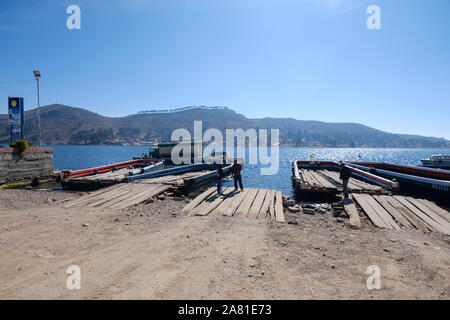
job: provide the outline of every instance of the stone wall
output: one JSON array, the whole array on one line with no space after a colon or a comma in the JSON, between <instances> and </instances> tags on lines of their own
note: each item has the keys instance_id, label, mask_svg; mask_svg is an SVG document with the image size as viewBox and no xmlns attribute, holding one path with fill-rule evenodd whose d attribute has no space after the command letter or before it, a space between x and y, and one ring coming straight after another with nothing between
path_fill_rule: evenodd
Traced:
<instances>
[{"instance_id":1,"label":"stone wall","mask_svg":"<svg viewBox=\"0 0 450 320\"><path fill-rule=\"evenodd\" d=\"M13 148L0 148L0 184L9 182L30 180L36 177L44 178L52 176L54 171L53 158L53 149L49 148L44 148L30 147L25 151L25 155L22 157L15 152Z\"/></svg>"}]
</instances>

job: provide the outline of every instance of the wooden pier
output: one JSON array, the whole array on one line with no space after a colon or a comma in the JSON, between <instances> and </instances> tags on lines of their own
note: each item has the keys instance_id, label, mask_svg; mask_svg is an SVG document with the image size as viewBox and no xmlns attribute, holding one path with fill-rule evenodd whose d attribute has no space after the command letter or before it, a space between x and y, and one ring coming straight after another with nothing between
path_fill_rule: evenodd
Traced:
<instances>
[{"instance_id":1,"label":"wooden pier","mask_svg":"<svg viewBox=\"0 0 450 320\"><path fill-rule=\"evenodd\" d=\"M339 177L339 172L328 170L321 170L301 169L297 171L299 172L297 190L303 192L315 192L338 193L342 191L342 183ZM349 192L380 193L386 193L389 191L382 187L365 182L352 177L349 180L348 186Z\"/></svg>"},{"instance_id":2,"label":"wooden pier","mask_svg":"<svg viewBox=\"0 0 450 320\"><path fill-rule=\"evenodd\" d=\"M386 195L372 195L361 193L352 193L349 200L344 200L345 209L350 217L350 223L355 226L352 222L352 218L355 214L352 204L352 197L360 207L362 213L366 214L367 216L374 225L380 228L397 230L404 229L416 229L425 232L431 231L438 232L450 235L450 213L429 200L397 195L392 196ZM357 225L359 221L353 220Z\"/></svg>"},{"instance_id":3,"label":"wooden pier","mask_svg":"<svg viewBox=\"0 0 450 320\"><path fill-rule=\"evenodd\" d=\"M87 207L117 210L123 209L143 202L154 196L155 196L171 188L171 186L157 183L152 184L144 183L131 183L127 184L123 183L124 184L118 184L86 194L78 198L71 199L64 203L62 207L64 208L83 207Z\"/></svg>"},{"instance_id":4,"label":"wooden pier","mask_svg":"<svg viewBox=\"0 0 450 320\"><path fill-rule=\"evenodd\" d=\"M169 190L176 191L180 193L184 192L186 181L190 181L206 174L210 174L210 172L189 172L179 175L170 175L149 179L144 179L128 183L117 183L108 187L87 193L77 198L71 199L62 204L64 208L80 207L88 207L105 208L118 210L141 203L157 195Z\"/></svg>"},{"instance_id":5,"label":"wooden pier","mask_svg":"<svg viewBox=\"0 0 450 320\"><path fill-rule=\"evenodd\" d=\"M342 182L339 177L340 167L340 163L333 161L303 161L299 160L292 163L292 180L294 189L298 193L327 193L330 195L335 195L342 191ZM350 166L347 166L351 172L351 177L349 180L348 188L350 192L358 193L379 194L384 194L398 191L399 187L398 182L390 180Z\"/></svg>"},{"instance_id":6,"label":"wooden pier","mask_svg":"<svg viewBox=\"0 0 450 320\"><path fill-rule=\"evenodd\" d=\"M284 223L285 221L282 202L282 196L281 191L262 189L249 188L242 191L236 191L234 187L224 188L223 195L218 195L215 187L211 187L192 200L183 210L186 215L195 216L222 216L261 219L270 219L274 221Z\"/></svg>"}]
</instances>

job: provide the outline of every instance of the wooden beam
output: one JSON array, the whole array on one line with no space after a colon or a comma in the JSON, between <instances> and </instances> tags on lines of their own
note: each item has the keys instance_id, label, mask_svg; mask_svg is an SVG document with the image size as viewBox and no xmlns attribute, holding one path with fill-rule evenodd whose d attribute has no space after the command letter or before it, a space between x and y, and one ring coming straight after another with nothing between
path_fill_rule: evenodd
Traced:
<instances>
[{"instance_id":1,"label":"wooden beam","mask_svg":"<svg viewBox=\"0 0 450 320\"><path fill-rule=\"evenodd\" d=\"M405 200L406 199L420 210L426 214L437 223L448 233L445 234L450 234L450 224L444 219L439 215L434 212L426 206L419 202L415 199L411 197L405 197Z\"/></svg>"},{"instance_id":2,"label":"wooden beam","mask_svg":"<svg viewBox=\"0 0 450 320\"><path fill-rule=\"evenodd\" d=\"M323 187L319 181L315 179L315 178L311 173L309 170L304 169L302 172L302 173L306 180L309 185L313 188L323 188Z\"/></svg>"},{"instance_id":3,"label":"wooden beam","mask_svg":"<svg viewBox=\"0 0 450 320\"><path fill-rule=\"evenodd\" d=\"M103 189L103 192L95 195L95 196L85 200L80 203L79 203L75 206L88 206L93 203L101 199L106 195L107 196L112 193L117 194L123 194L128 188L127 184L121 184L118 188L112 189L113 190L107 188Z\"/></svg>"},{"instance_id":4,"label":"wooden beam","mask_svg":"<svg viewBox=\"0 0 450 320\"><path fill-rule=\"evenodd\" d=\"M285 223L282 201L282 195L281 191L276 191L275 194L275 218L276 222Z\"/></svg>"},{"instance_id":5,"label":"wooden beam","mask_svg":"<svg viewBox=\"0 0 450 320\"><path fill-rule=\"evenodd\" d=\"M317 172L313 171L310 171L310 173L324 188L329 189L337 189L337 187Z\"/></svg>"},{"instance_id":6,"label":"wooden beam","mask_svg":"<svg viewBox=\"0 0 450 320\"><path fill-rule=\"evenodd\" d=\"M402 213L405 218L417 229L423 232L426 232L431 229L420 219L413 213L401 203L393 197L391 196L386 196L385 200L386 199L390 205L392 205L398 212Z\"/></svg>"},{"instance_id":7,"label":"wooden beam","mask_svg":"<svg viewBox=\"0 0 450 320\"><path fill-rule=\"evenodd\" d=\"M272 191L274 190L266 190L266 195L262 206L258 214L258 218L263 219L267 218L267 216L272 197Z\"/></svg>"},{"instance_id":8,"label":"wooden beam","mask_svg":"<svg viewBox=\"0 0 450 320\"><path fill-rule=\"evenodd\" d=\"M97 201L88 204L89 207L94 207L98 206L105 207L122 200L130 197L137 193L141 192L146 186L141 186L126 184L127 188L117 191L117 189L110 192L105 193L95 198Z\"/></svg>"},{"instance_id":9,"label":"wooden beam","mask_svg":"<svg viewBox=\"0 0 450 320\"><path fill-rule=\"evenodd\" d=\"M344 199L343 204L344 204L344 208L347 213L349 217L349 221L350 225L356 228L361 228L361 224L358 212L354 202L353 201L351 195L348 199Z\"/></svg>"},{"instance_id":10,"label":"wooden beam","mask_svg":"<svg viewBox=\"0 0 450 320\"><path fill-rule=\"evenodd\" d=\"M386 198L388 198L391 196L380 195L376 195L372 197L374 197L394 218L399 224L407 228L412 229L414 228L414 225L410 223L406 217L398 210L391 205Z\"/></svg>"},{"instance_id":11,"label":"wooden beam","mask_svg":"<svg viewBox=\"0 0 450 320\"><path fill-rule=\"evenodd\" d=\"M363 210L375 226L382 228L393 229L393 227L385 223L377 213L369 204L366 199L362 194L358 194L354 193L353 196Z\"/></svg>"},{"instance_id":12,"label":"wooden beam","mask_svg":"<svg viewBox=\"0 0 450 320\"><path fill-rule=\"evenodd\" d=\"M232 190L233 192L233 188L229 187L224 190L224 195L218 195L218 194L214 197L209 198L212 200L209 203L203 202L205 205L200 208L200 210L194 215L201 216L205 216L207 215L214 209L229 195Z\"/></svg>"},{"instance_id":13,"label":"wooden beam","mask_svg":"<svg viewBox=\"0 0 450 320\"><path fill-rule=\"evenodd\" d=\"M228 188L228 193L224 192L224 195L226 195L225 199L221 202L219 206L218 206L214 209L207 215L211 216L220 216L224 215L224 213L232 204L236 197L238 197L240 193L235 191L234 188Z\"/></svg>"},{"instance_id":14,"label":"wooden beam","mask_svg":"<svg viewBox=\"0 0 450 320\"><path fill-rule=\"evenodd\" d=\"M404 197L400 196L393 196L406 207L423 221L430 227L435 231L442 232L440 233L450 234L450 231L448 230L432 219L426 214L416 207L406 199Z\"/></svg>"},{"instance_id":15,"label":"wooden beam","mask_svg":"<svg viewBox=\"0 0 450 320\"><path fill-rule=\"evenodd\" d=\"M438 205L431 201L424 199L417 199L418 201L422 203L429 208L434 212L439 215L448 222L450 222L450 212L438 206Z\"/></svg>"},{"instance_id":16,"label":"wooden beam","mask_svg":"<svg viewBox=\"0 0 450 320\"><path fill-rule=\"evenodd\" d=\"M234 215L239 217L243 217L247 216L247 214L253 202L258 191L258 189L250 188L248 192L240 205L237 209Z\"/></svg>"},{"instance_id":17,"label":"wooden beam","mask_svg":"<svg viewBox=\"0 0 450 320\"><path fill-rule=\"evenodd\" d=\"M63 208L69 208L77 205L99 194L115 189L120 187L124 187L125 184L117 184L112 186L111 186L91 192L81 195L83 196L76 197L69 201L65 203L62 207Z\"/></svg>"},{"instance_id":18,"label":"wooden beam","mask_svg":"<svg viewBox=\"0 0 450 320\"><path fill-rule=\"evenodd\" d=\"M214 192L216 188L214 187L210 187L205 191L192 200L191 199L190 203L185 206L182 210L182 212L188 212L195 208L198 205L207 198Z\"/></svg>"},{"instance_id":19,"label":"wooden beam","mask_svg":"<svg viewBox=\"0 0 450 320\"><path fill-rule=\"evenodd\" d=\"M258 218L258 216L262 206L268 190L266 189L258 189L258 192L253 203L248 212L248 215L246 215L250 218Z\"/></svg>"},{"instance_id":20,"label":"wooden beam","mask_svg":"<svg viewBox=\"0 0 450 320\"><path fill-rule=\"evenodd\" d=\"M240 191L234 194L232 201L228 207L224 210L223 209L222 215L231 217L232 216L234 215L237 209L241 204L247 194L249 190L250 189L245 189L244 191Z\"/></svg>"},{"instance_id":21,"label":"wooden beam","mask_svg":"<svg viewBox=\"0 0 450 320\"><path fill-rule=\"evenodd\" d=\"M142 185L142 187L138 189L132 188L130 193L125 194L124 196L120 196L113 199L107 202L103 203L100 207L103 208L112 207L116 204L122 203L120 204L122 204L128 201L132 201L136 198L140 197L144 194L148 194L150 191L155 189L161 186L162 185Z\"/></svg>"},{"instance_id":22,"label":"wooden beam","mask_svg":"<svg viewBox=\"0 0 450 320\"><path fill-rule=\"evenodd\" d=\"M373 198L369 195L365 194L364 197L366 197L367 201L369 204L377 213L383 220L386 224L392 226L394 230L398 230L402 229L398 225L393 219L391 215Z\"/></svg>"},{"instance_id":23,"label":"wooden beam","mask_svg":"<svg viewBox=\"0 0 450 320\"><path fill-rule=\"evenodd\" d=\"M171 188L171 186L167 185L161 185L161 186L155 189L149 190L148 192L144 193L138 197L131 199L126 200L115 204L110 207L118 210L123 209L130 206L138 204L145 201L150 198L167 190Z\"/></svg>"},{"instance_id":24,"label":"wooden beam","mask_svg":"<svg viewBox=\"0 0 450 320\"><path fill-rule=\"evenodd\" d=\"M275 204L275 190L271 190L270 197L269 211L271 219L271 220L275 221L275 210L274 212Z\"/></svg>"}]
</instances>

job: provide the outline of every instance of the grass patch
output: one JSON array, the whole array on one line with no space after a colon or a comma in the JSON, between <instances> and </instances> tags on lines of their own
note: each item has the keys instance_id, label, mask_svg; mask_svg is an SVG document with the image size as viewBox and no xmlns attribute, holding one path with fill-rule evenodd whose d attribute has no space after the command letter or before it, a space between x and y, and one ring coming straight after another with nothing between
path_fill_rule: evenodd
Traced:
<instances>
[{"instance_id":1,"label":"grass patch","mask_svg":"<svg viewBox=\"0 0 450 320\"><path fill-rule=\"evenodd\" d=\"M31 185L31 182L29 181L27 182L23 182L15 183L5 184L0 186L1 189L18 189Z\"/></svg>"}]
</instances>

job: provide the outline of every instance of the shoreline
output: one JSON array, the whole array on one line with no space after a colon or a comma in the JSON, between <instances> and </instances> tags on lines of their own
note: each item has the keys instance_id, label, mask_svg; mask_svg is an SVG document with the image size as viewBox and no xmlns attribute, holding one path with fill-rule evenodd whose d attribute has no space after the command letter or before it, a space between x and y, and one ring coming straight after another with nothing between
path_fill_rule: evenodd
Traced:
<instances>
[{"instance_id":1,"label":"shoreline","mask_svg":"<svg viewBox=\"0 0 450 320\"><path fill-rule=\"evenodd\" d=\"M287 144L280 144L279 147L282 148L307 149L343 149L356 150L360 149L367 150L449 150L450 152L450 148L423 147L368 147L366 146L348 147L316 146L299 146L299 147ZM130 144L126 145L120 144L48 144L42 143L42 146L51 148L55 146L88 146L93 147L98 146L105 147L103 146L130 147L155 147L158 145L152 144L148 144L136 145ZM9 143L0 144L0 148L9 148ZM248 148L249 146L244 147Z\"/></svg>"},{"instance_id":2,"label":"shoreline","mask_svg":"<svg viewBox=\"0 0 450 320\"><path fill-rule=\"evenodd\" d=\"M450 299L450 288L446 280L450 278L450 237L435 233L424 234L410 230L391 231L375 228L362 216L363 229L351 229L346 221L339 221L330 214L305 215L285 212L287 224L279 224L269 221L241 218L184 216L180 211L188 202L167 197L119 211L111 211L94 208L78 209L62 209L60 201L75 194L71 193L33 190L0 190L0 247L3 262L0 271L0 299L9 299L321 299ZM65 286L67 277L66 268L71 264L79 265L82 273L81 290L68 290ZM380 265L382 285L381 290L367 290L367 267L371 265Z\"/></svg>"}]
</instances>

